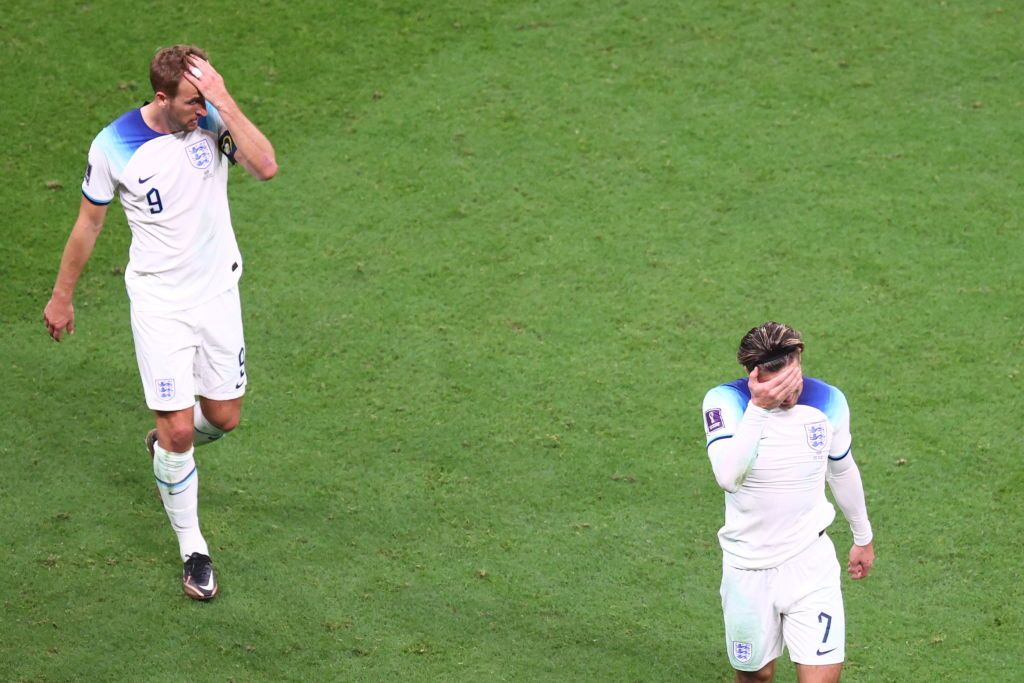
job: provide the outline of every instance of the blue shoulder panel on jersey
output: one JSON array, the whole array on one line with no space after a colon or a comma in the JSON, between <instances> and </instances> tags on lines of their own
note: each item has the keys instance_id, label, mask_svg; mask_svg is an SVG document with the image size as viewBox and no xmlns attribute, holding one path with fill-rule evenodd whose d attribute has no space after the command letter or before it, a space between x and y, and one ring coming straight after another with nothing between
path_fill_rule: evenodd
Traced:
<instances>
[{"instance_id":1,"label":"blue shoulder panel on jersey","mask_svg":"<svg viewBox=\"0 0 1024 683\"><path fill-rule=\"evenodd\" d=\"M745 410L751 397L747 379L741 378L725 384L721 386L733 388L739 395L741 412Z\"/></svg>"},{"instance_id":2,"label":"blue shoulder panel on jersey","mask_svg":"<svg viewBox=\"0 0 1024 683\"><path fill-rule=\"evenodd\" d=\"M203 129L218 134L219 128L223 126L222 120L218 111L213 105L208 102L206 103L207 115L198 119L198 126Z\"/></svg>"},{"instance_id":3,"label":"blue shoulder panel on jersey","mask_svg":"<svg viewBox=\"0 0 1024 683\"><path fill-rule=\"evenodd\" d=\"M101 131L97 138L97 142L106 156L111 166L111 171L117 174L123 169L135 151L145 143L162 135L148 126L143 119L140 109L133 109L120 117Z\"/></svg>"},{"instance_id":4,"label":"blue shoulder panel on jersey","mask_svg":"<svg viewBox=\"0 0 1024 683\"><path fill-rule=\"evenodd\" d=\"M738 379L738 380L720 385L711 391L716 392L728 397L733 403L738 415L743 415L751 398L749 388L746 379Z\"/></svg>"},{"instance_id":5,"label":"blue shoulder panel on jersey","mask_svg":"<svg viewBox=\"0 0 1024 683\"><path fill-rule=\"evenodd\" d=\"M805 377L801 394L798 400L798 404L816 408L826 415L830 422L836 422L845 403L838 389L816 378Z\"/></svg>"}]
</instances>

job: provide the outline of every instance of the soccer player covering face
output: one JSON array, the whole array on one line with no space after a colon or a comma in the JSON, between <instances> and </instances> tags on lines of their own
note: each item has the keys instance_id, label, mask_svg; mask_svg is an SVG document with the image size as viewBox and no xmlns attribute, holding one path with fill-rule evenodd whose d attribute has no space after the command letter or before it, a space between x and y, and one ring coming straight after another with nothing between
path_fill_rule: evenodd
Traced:
<instances>
[{"instance_id":1,"label":"soccer player covering face","mask_svg":"<svg viewBox=\"0 0 1024 683\"><path fill-rule=\"evenodd\" d=\"M723 552L722 600L727 652L738 681L773 681L775 661L787 646L801 683L830 683L840 679L845 647L845 620L840 584L840 568L832 541L825 531L834 520L836 512L825 496L826 481L851 528L854 541L846 568L852 579L866 578L875 559L861 476L852 456L849 407L842 392L820 380L802 375L803 341L798 331L774 321L749 330L740 343L738 358L748 377L712 388L704 398L703 409L708 454L717 483L725 492L725 525L717 532Z\"/></svg>"},{"instance_id":2,"label":"soccer player covering face","mask_svg":"<svg viewBox=\"0 0 1024 683\"><path fill-rule=\"evenodd\" d=\"M228 168L237 163L258 179L269 180L278 169L272 144L242 112L204 52L195 46L177 45L157 51L149 67L154 100L119 117L99 133L90 147L79 212L64 251L52 296L44 310L44 320L54 341L74 331L73 291L102 228L110 202L118 196L133 234L125 280L131 304L131 324L146 403L155 413L155 428L145 438L161 498L179 544L185 594L200 601L214 598L218 589L206 540L200 530L198 515L198 475L193 448L215 441L238 425L247 379L238 283L243 265L231 223L227 194Z\"/></svg>"}]
</instances>

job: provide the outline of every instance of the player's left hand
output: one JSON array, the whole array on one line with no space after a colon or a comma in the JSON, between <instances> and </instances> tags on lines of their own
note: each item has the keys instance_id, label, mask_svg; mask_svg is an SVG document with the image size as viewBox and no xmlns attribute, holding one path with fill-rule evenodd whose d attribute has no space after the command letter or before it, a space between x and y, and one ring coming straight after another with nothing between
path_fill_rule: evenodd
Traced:
<instances>
[{"instance_id":1,"label":"player's left hand","mask_svg":"<svg viewBox=\"0 0 1024 683\"><path fill-rule=\"evenodd\" d=\"M853 580L857 580L867 577L875 561L875 554L872 542L864 546L853 545L850 550L848 568L848 572Z\"/></svg>"},{"instance_id":2,"label":"player's left hand","mask_svg":"<svg viewBox=\"0 0 1024 683\"><path fill-rule=\"evenodd\" d=\"M230 98L222 77L209 62L193 54L187 57L189 66L185 71L183 77L198 89L204 98L215 106L219 106ZM200 75L198 77L192 69L197 69Z\"/></svg>"},{"instance_id":3,"label":"player's left hand","mask_svg":"<svg viewBox=\"0 0 1024 683\"><path fill-rule=\"evenodd\" d=\"M43 312L44 322L50 335L56 342L60 342L63 333L74 334L74 308L71 300L54 295L47 304Z\"/></svg>"}]
</instances>

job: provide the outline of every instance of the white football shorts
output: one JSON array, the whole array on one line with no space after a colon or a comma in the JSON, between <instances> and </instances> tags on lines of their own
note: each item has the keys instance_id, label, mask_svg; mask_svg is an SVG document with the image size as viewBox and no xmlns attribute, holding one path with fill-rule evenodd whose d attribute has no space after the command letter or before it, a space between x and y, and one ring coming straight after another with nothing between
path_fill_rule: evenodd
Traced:
<instances>
[{"instance_id":1,"label":"white football shorts","mask_svg":"<svg viewBox=\"0 0 1024 683\"><path fill-rule=\"evenodd\" d=\"M132 308L131 321L137 359L147 404L150 409L161 411L174 411L194 406L196 395L215 400L230 400L244 395L247 382L244 341L238 288L234 287L202 304L186 310L169 312L137 311Z\"/></svg>"},{"instance_id":2,"label":"white football shorts","mask_svg":"<svg viewBox=\"0 0 1024 683\"><path fill-rule=\"evenodd\" d=\"M760 570L746 570L724 565L721 589L727 649L731 665L740 671L756 671L782 654L784 644L789 650L791 660L799 664L818 665L842 663L845 657L845 619L840 583L840 568L833 544L827 534L823 534L801 553L776 568Z\"/></svg>"}]
</instances>

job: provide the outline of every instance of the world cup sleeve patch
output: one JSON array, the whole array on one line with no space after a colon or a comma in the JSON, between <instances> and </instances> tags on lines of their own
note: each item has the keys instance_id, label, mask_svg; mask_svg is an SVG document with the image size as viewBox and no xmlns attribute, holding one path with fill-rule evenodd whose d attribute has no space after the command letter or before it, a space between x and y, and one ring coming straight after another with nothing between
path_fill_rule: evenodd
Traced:
<instances>
[{"instance_id":1,"label":"world cup sleeve patch","mask_svg":"<svg viewBox=\"0 0 1024 683\"><path fill-rule=\"evenodd\" d=\"M705 412L706 431L709 433L713 432L724 427L724 422L721 413L721 409L713 408L706 411Z\"/></svg>"},{"instance_id":2,"label":"world cup sleeve patch","mask_svg":"<svg viewBox=\"0 0 1024 683\"><path fill-rule=\"evenodd\" d=\"M87 186L89 183L91 178L92 168L92 163L87 163L84 175L84 182Z\"/></svg>"}]
</instances>

